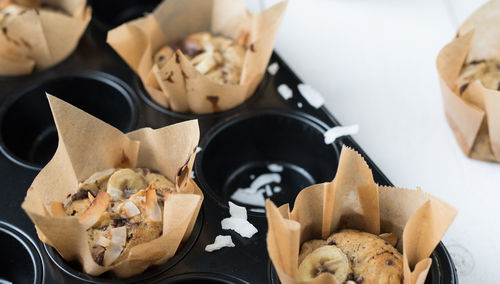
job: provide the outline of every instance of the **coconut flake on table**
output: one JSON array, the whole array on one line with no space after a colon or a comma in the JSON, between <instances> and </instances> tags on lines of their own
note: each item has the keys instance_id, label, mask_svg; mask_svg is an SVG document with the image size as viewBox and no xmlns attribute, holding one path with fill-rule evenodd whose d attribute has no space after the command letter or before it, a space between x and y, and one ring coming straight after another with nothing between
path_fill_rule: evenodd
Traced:
<instances>
[{"instance_id":1,"label":"coconut flake on table","mask_svg":"<svg viewBox=\"0 0 500 284\"><path fill-rule=\"evenodd\" d=\"M266 195L268 196L268 197L273 195L273 192L270 185L269 184L265 186Z\"/></svg>"},{"instance_id":2,"label":"coconut flake on table","mask_svg":"<svg viewBox=\"0 0 500 284\"><path fill-rule=\"evenodd\" d=\"M279 69L279 66L277 62L275 62L271 63L268 67L267 70L269 74L274 76L275 75L276 75Z\"/></svg>"},{"instance_id":3,"label":"coconut flake on table","mask_svg":"<svg viewBox=\"0 0 500 284\"><path fill-rule=\"evenodd\" d=\"M332 128L331 128L324 133L324 143L326 144L330 144L334 142L337 139L343 136L357 134L359 130L359 125L355 124L357 125L345 126L336 126Z\"/></svg>"},{"instance_id":4,"label":"coconut flake on table","mask_svg":"<svg viewBox=\"0 0 500 284\"><path fill-rule=\"evenodd\" d=\"M281 192L282 188L279 186L275 186L273 189L274 192L277 193Z\"/></svg>"},{"instance_id":5,"label":"coconut flake on table","mask_svg":"<svg viewBox=\"0 0 500 284\"><path fill-rule=\"evenodd\" d=\"M231 195L230 199L246 205L258 206L265 207L265 199L263 194L266 190L262 187L271 183L281 183L281 175L277 173L267 173L259 176L251 183L250 187L246 188L239 188Z\"/></svg>"},{"instance_id":6,"label":"coconut flake on table","mask_svg":"<svg viewBox=\"0 0 500 284\"><path fill-rule=\"evenodd\" d=\"M264 213L266 212L265 208L252 208L248 210L251 210L249 211L260 213Z\"/></svg>"},{"instance_id":7,"label":"coconut flake on table","mask_svg":"<svg viewBox=\"0 0 500 284\"><path fill-rule=\"evenodd\" d=\"M221 248L226 247L235 247L235 245L232 241L232 239L230 235L222 236L224 235L217 235L213 244L210 244L205 247L205 251L210 252L221 249Z\"/></svg>"},{"instance_id":8,"label":"coconut flake on table","mask_svg":"<svg viewBox=\"0 0 500 284\"><path fill-rule=\"evenodd\" d=\"M195 175L193 169L190 173L190 177L191 179L195 179Z\"/></svg>"},{"instance_id":9,"label":"coconut flake on table","mask_svg":"<svg viewBox=\"0 0 500 284\"><path fill-rule=\"evenodd\" d=\"M247 220L247 212L245 208L246 207L239 206L229 201L229 212L231 217L238 218L242 219Z\"/></svg>"},{"instance_id":10,"label":"coconut flake on table","mask_svg":"<svg viewBox=\"0 0 500 284\"><path fill-rule=\"evenodd\" d=\"M283 170L283 166L275 163L272 163L267 166L268 170L270 170L272 172L282 172Z\"/></svg>"},{"instance_id":11,"label":"coconut flake on table","mask_svg":"<svg viewBox=\"0 0 500 284\"><path fill-rule=\"evenodd\" d=\"M302 83L297 86L299 91L301 94L307 101L310 105L316 108L316 109L321 107L324 103L324 99L320 93L310 86Z\"/></svg>"},{"instance_id":12,"label":"coconut flake on table","mask_svg":"<svg viewBox=\"0 0 500 284\"><path fill-rule=\"evenodd\" d=\"M251 180L255 179L255 175L253 174L252 173L249 177L251 178L249 179L253 179Z\"/></svg>"},{"instance_id":13,"label":"coconut flake on table","mask_svg":"<svg viewBox=\"0 0 500 284\"><path fill-rule=\"evenodd\" d=\"M298 102L297 105L300 109L301 108L303 107L303 104L300 102Z\"/></svg>"},{"instance_id":14,"label":"coconut flake on table","mask_svg":"<svg viewBox=\"0 0 500 284\"><path fill-rule=\"evenodd\" d=\"M200 152L202 149L201 147L197 147L196 150L196 154Z\"/></svg>"},{"instance_id":15,"label":"coconut flake on table","mask_svg":"<svg viewBox=\"0 0 500 284\"><path fill-rule=\"evenodd\" d=\"M231 218L226 218L221 221L222 229L227 230L233 230L239 234L243 237L247 238L251 238L254 234L258 232L258 231L255 226L254 226L249 222L247 220L238 218L230 217Z\"/></svg>"},{"instance_id":16,"label":"coconut flake on table","mask_svg":"<svg viewBox=\"0 0 500 284\"><path fill-rule=\"evenodd\" d=\"M280 95L286 100L292 98L293 94L293 93L292 89L285 84L282 84L278 86L277 90Z\"/></svg>"},{"instance_id":17,"label":"coconut flake on table","mask_svg":"<svg viewBox=\"0 0 500 284\"><path fill-rule=\"evenodd\" d=\"M231 217L223 219L221 222L222 229L227 230L233 230L242 236L247 238L251 238L254 234L258 232L255 226L247 221L247 212L245 207L238 206L231 202L229 202L229 208L230 206L229 212Z\"/></svg>"}]
</instances>

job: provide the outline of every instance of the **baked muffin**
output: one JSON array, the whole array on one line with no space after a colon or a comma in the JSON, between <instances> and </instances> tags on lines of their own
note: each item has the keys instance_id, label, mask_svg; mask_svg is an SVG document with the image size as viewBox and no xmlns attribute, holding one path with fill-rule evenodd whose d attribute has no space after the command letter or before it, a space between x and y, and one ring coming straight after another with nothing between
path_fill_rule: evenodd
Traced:
<instances>
[{"instance_id":1,"label":"baked muffin","mask_svg":"<svg viewBox=\"0 0 500 284\"><path fill-rule=\"evenodd\" d=\"M466 64L462 67L461 74L457 81L457 86L460 94L463 94L471 81L479 80L485 88L500 91L500 61L493 59L487 59L489 60L473 61L470 63Z\"/></svg>"},{"instance_id":2,"label":"baked muffin","mask_svg":"<svg viewBox=\"0 0 500 284\"><path fill-rule=\"evenodd\" d=\"M347 255L351 262L355 281L362 281L362 283L383 283L394 284L403 282L403 266L402 255L387 241L378 236L368 233L355 230L344 230L333 234L327 240L327 244L337 246L341 251Z\"/></svg>"},{"instance_id":3,"label":"baked muffin","mask_svg":"<svg viewBox=\"0 0 500 284\"><path fill-rule=\"evenodd\" d=\"M175 186L161 174L153 173L147 168L126 169L109 169L96 173L80 184L77 192L69 196L64 203L52 203L52 211L64 210L63 214L77 217L88 227L87 231L91 254L95 262L103 266L108 266L118 262L127 257L128 253L132 247L155 239L161 236L163 227L163 212L164 196L167 191L175 191Z\"/></svg>"},{"instance_id":4,"label":"baked muffin","mask_svg":"<svg viewBox=\"0 0 500 284\"><path fill-rule=\"evenodd\" d=\"M188 58L193 65L201 74L205 75L213 81L219 84L238 84L240 80L246 49L245 45L249 35L242 32L236 41L220 36L213 36L207 32L200 32L190 35L182 41L169 46L164 46L157 51L154 56L154 61L161 69L174 54L174 49L180 49Z\"/></svg>"},{"instance_id":5,"label":"baked muffin","mask_svg":"<svg viewBox=\"0 0 500 284\"><path fill-rule=\"evenodd\" d=\"M299 265L298 278L305 281L310 280L323 273L332 273L339 283L349 283L349 281L354 281L354 283L365 283L390 284L403 283L402 255L394 247L391 243L396 244L395 235L391 234L385 234L378 236L369 233L352 230L344 230L333 234L326 240L312 240L302 244L299 257Z\"/></svg>"}]
</instances>

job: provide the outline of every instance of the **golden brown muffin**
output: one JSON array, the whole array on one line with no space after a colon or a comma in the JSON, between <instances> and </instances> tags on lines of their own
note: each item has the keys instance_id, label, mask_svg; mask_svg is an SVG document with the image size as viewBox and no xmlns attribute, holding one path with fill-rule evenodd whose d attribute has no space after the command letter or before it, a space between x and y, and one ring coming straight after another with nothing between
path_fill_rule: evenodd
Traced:
<instances>
[{"instance_id":1,"label":"golden brown muffin","mask_svg":"<svg viewBox=\"0 0 500 284\"><path fill-rule=\"evenodd\" d=\"M355 281L362 281L367 284L371 283L384 284L382 283L394 284L403 282L403 267L402 256L390 243L375 235L368 233L355 230L344 230L333 234L326 240L329 245L335 245L347 255L351 262Z\"/></svg>"},{"instance_id":2,"label":"golden brown muffin","mask_svg":"<svg viewBox=\"0 0 500 284\"><path fill-rule=\"evenodd\" d=\"M205 75L214 82L221 84L238 84L240 80L246 49L245 45L247 38L241 35L237 41L219 36L213 36L207 32L199 32L188 36L185 40L180 43L174 44L171 46L164 46L154 54L154 61L161 69L173 53L175 49L181 49L193 65L201 74Z\"/></svg>"},{"instance_id":3,"label":"golden brown muffin","mask_svg":"<svg viewBox=\"0 0 500 284\"><path fill-rule=\"evenodd\" d=\"M52 209L60 214L72 215L84 219L94 218L87 232L89 239L89 247L93 258L99 265L108 266L116 263L126 258L129 252L134 246L151 241L161 236L163 228L163 198L166 193L175 191L175 185L161 174L153 173L148 169L137 168L139 169L110 169L96 173L80 184L78 191L68 197L62 210L62 204L53 204Z\"/></svg>"},{"instance_id":4,"label":"golden brown muffin","mask_svg":"<svg viewBox=\"0 0 500 284\"><path fill-rule=\"evenodd\" d=\"M494 59L485 60L472 62L463 66L462 70L457 82L458 89L460 94L462 94L468 86L470 82L475 80L479 80L485 88L496 90L500 91L500 62Z\"/></svg>"}]
</instances>

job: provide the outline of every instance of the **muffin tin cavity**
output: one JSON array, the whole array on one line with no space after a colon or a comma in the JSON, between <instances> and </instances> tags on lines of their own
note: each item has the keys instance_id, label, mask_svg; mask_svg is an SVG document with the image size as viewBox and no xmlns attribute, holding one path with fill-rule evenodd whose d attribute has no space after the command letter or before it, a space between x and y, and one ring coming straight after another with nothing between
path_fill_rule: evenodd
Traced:
<instances>
[{"instance_id":1,"label":"muffin tin cavity","mask_svg":"<svg viewBox=\"0 0 500 284\"><path fill-rule=\"evenodd\" d=\"M248 282L240 280L236 278L220 274L208 273L186 273L188 274L183 274L168 278L160 280L160 281L154 283L163 283L182 284L195 283L218 284L243 284Z\"/></svg>"},{"instance_id":2,"label":"muffin tin cavity","mask_svg":"<svg viewBox=\"0 0 500 284\"><path fill-rule=\"evenodd\" d=\"M140 274L129 278L118 278L111 272L107 272L99 276L93 276L83 273L79 262L68 262L62 258L60 254L52 247L46 244L43 245L51 261L63 272L77 280L89 283L150 283L159 275L166 272L173 267L187 255L196 242L202 229L204 216L203 211L201 209L191 234L185 243L181 244L176 254L163 265L149 267L147 270Z\"/></svg>"},{"instance_id":3,"label":"muffin tin cavity","mask_svg":"<svg viewBox=\"0 0 500 284\"><path fill-rule=\"evenodd\" d=\"M145 13L152 12L157 5L162 1L160 0L108 0L104 1L100 0L90 0L88 4L92 6L93 17L92 21L98 24L103 30L108 30L127 22L142 17Z\"/></svg>"},{"instance_id":4,"label":"muffin tin cavity","mask_svg":"<svg viewBox=\"0 0 500 284\"><path fill-rule=\"evenodd\" d=\"M44 166L54 154L57 147L58 138L56 129L45 93L50 93L114 126L122 131L127 132L133 128L137 116L131 92L122 81L112 76L98 72L92 72L56 77L37 84L9 97L0 109L0 148L5 155L15 162L29 168L38 169Z\"/></svg>"},{"instance_id":5,"label":"muffin tin cavity","mask_svg":"<svg viewBox=\"0 0 500 284\"><path fill-rule=\"evenodd\" d=\"M286 203L292 203L299 191L310 185L333 180L338 162L338 150L335 146L325 144L323 136L326 127L320 122L310 117L300 113L269 110L255 112L235 118L229 122L216 127L214 131L206 135L196 165L196 175L201 185L205 189L226 207L228 200L251 209L250 212L262 214L264 198L269 198L279 205Z\"/></svg>"},{"instance_id":6,"label":"muffin tin cavity","mask_svg":"<svg viewBox=\"0 0 500 284\"><path fill-rule=\"evenodd\" d=\"M2 252L0 255L0 283L41 283L43 271L39 253L31 242L17 229L5 223L0 222L0 243L2 247Z\"/></svg>"}]
</instances>

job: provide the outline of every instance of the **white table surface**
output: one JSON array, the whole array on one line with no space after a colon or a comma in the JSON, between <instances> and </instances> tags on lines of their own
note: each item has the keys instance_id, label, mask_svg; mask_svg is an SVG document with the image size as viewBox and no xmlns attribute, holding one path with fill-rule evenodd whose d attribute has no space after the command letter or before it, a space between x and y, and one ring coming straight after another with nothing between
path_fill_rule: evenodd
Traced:
<instances>
[{"instance_id":1,"label":"white table surface","mask_svg":"<svg viewBox=\"0 0 500 284\"><path fill-rule=\"evenodd\" d=\"M443 240L454 259L461 283L500 283L498 265L500 225L498 205L500 201L500 165L472 160L463 155L445 119L435 63L436 57L440 49L453 38L460 22L482 4L484 0L307 0L291 0L288 7L276 41L276 50L299 76L303 80L323 94L327 107L343 125L360 124L360 132L354 137L392 182L399 187L414 188L418 186L458 208L459 213ZM260 5L269 6L277 0L247 0L250 10L257 11Z\"/></svg>"}]
</instances>

